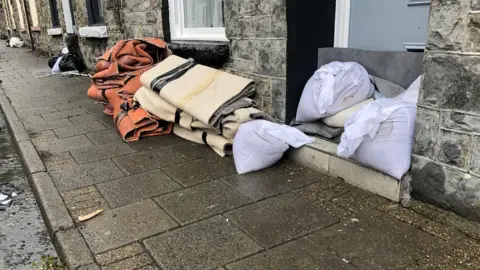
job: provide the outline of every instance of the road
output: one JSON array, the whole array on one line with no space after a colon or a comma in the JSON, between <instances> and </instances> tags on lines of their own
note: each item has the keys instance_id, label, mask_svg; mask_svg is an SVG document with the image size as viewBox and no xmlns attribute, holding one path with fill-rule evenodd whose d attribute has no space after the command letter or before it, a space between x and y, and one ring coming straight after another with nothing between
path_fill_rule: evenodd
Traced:
<instances>
[{"instance_id":1,"label":"road","mask_svg":"<svg viewBox=\"0 0 480 270\"><path fill-rule=\"evenodd\" d=\"M11 206L5 211L0 211L0 270L15 269L15 270L30 269L37 269L31 265L34 262L40 262L42 256L51 256L56 257L57 255L46 230L44 223L32 192L23 170L17 154L14 148L4 120L3 115L0 114L0 185L3 183L10 183L24 191L15 198Z\"/></svg>"}]
</instances>

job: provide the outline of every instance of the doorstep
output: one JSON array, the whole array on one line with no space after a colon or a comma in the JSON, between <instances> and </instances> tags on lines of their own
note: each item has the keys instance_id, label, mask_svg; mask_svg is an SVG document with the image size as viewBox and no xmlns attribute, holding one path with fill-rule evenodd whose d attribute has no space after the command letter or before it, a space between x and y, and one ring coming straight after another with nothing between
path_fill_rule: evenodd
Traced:
<instances>
[{"instance_id":1,"label":"doorstep","mask_svg":"<svg viewBox=\"0 0 480 270\"><path fill-rule=\"evenodd\" d=\"M347 183L376 194L386 198L395 202L400 202L404 195L404 184L408 181L399 181L395 178L373 169L365 167L352 160L343 158L336 155L337 144L320 138L316 138L314 143L295 149L289 150L289 157L295 161L308 167L316 170L326 172L332 175L340 177Z\"/></svg>"}]
</instances>

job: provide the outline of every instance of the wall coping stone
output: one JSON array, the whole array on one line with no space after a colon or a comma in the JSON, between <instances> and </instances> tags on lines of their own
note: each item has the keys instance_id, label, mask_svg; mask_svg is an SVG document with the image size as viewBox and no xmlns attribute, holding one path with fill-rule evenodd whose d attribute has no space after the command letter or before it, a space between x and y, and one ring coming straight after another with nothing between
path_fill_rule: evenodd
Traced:
<instances>
[{"instance_id":1,"label":"wall coping stone","mask_svg":"<svg viewBox=\"0 0 480 270\"><path fill-rule=\"evenodd\" d=\"M51 36L62 35L63 33L63 32L62 28L52 28L47 30L47 34Z\"/></svg>"},{"instance_id":2,"label":"wall coping stone","mask_svg":"<svg viewBox=\"0 0 480 270\"><path fill-rule=\"evenodd\" d=\"M105 26L86 26L88 27L83 27L79 28L79 35L80 37L93 38L108 38L107 27Z\"/></svg>"}]
</instances>

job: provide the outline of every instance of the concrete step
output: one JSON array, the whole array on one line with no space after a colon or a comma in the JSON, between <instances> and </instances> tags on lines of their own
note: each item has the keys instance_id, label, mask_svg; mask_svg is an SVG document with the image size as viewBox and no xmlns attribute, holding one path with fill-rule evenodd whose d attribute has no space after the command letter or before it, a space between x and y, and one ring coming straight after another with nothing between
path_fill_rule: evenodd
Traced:
<instances>
[{"instance_id":1,"label":"concrete step","mask_svg":"<svg viewBox=\"0 0 480 270\"><path fill-rule=\"evenodd\" d=\"M291 159L310 168L343 178L345 182L381 196L393 201L398 202L410 198L409 189L409 182L405 178L400 181L393 177L385 174L374 169L365 167L352 160L343 158L336 155L337 144L320 138L316 138L315 142L297 149L291 149L288 153Z\"/></svg>"}]
</instances>

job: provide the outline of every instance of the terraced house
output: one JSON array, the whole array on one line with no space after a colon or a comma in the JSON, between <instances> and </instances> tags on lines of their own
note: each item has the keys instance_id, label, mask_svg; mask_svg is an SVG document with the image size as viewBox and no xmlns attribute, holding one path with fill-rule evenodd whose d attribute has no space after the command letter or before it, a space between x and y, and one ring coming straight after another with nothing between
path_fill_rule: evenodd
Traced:
<instances>
[{"instance_id":1,"label":"terraced house","mask_svg":"<svg viewBox=\"0 0 480 270\"><path fill-rule=\"evenodd\" d=\"M294 118L302 90L307 80L324 60L318 53L319 48L337 47L379 51L405 51L420 54L420 67L424 74L419 98L412 168L410 175L400 182L382 177L355 164L345 163L346 168L356 171L356 178L365 178L364 187L398 201L411 186L416 197L473 219L480 220L480 0L326 0L322 1L268 0L8 0L2 0L5 16L4 24L10 35L17 35L28 41L30 30L36 50L50 54L57 54L64 45L64 36L76 33L80 36L81 49L87 65L93 69L96 58L120 39L156 36L165 39L174 53L186 57L191 57L204 64L223 68L241 76L256 79L256 100L259 107L280 121L288 123ZM335 143L319 140L320 147L310 147L308 158L311 165L333 172L332 165L337 157L327 148Z\"/></svg>"}]
</instances>

